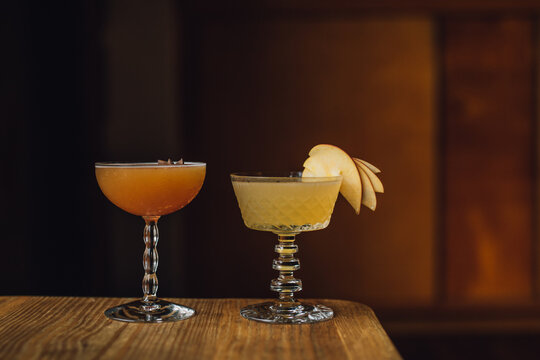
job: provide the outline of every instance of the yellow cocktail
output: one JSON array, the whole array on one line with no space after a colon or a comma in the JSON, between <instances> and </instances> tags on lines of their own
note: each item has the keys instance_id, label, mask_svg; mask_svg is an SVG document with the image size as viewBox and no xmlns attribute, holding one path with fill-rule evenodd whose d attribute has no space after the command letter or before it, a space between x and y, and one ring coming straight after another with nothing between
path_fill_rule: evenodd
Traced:
<instances>
[{"instance_id":1,"label":"yellow cocktail","mask_svg":"<svg viewBox=\"0 0 540 360\"><path fill-rule=\"evenodd\" d=\"M341 177L323 179L317 178L285 177L280 182L279 178L245 177L233 175L232 180L234 189L244 221L247 227L257 230L279 232L311 231L325 228L328 224L338 195L341 182Z\"/></svg>"},{"instance_id":2,"label":"yellow cocktail","mask_svg":"<svg viewBox=\"0 0 540 360\"><path fill-rule=\"evenodd\" d=\"M105 311L105 315L111 319L129 322L166 322L186 319L196 314L193 309L166 301L157 298L158 283L157 274L158 260L157 245L159 238L157 223L158 219L163 215L169 214L184 207L195 197L202 187L206 171L206 164L187 162L161 164L157 163L95 163L95 170L98 183L105 196L114 204L129 213L142 216L145 221L144 237L145 249L143 256L143 265L145 273L142 283L144 297L140 300L114 307Z\"/></svg>"},{"instance_id":3,"label":"yellow cocktail","mask_svg":"<svg viewBox=\"0 0 540 360\"><path fill-rule=\"evenodd\" d=\"M384 187L376 174L381 172L378 168L364 160L352 157L337 146L326 144L320 144L309 150L309 157L303 162L303 172L290 173L283 176L272 176L259 173L232 174L231 179L245 225L252 229L272 232L278 235L278 243L274 248L279 257L273 261L273 269L279 270L279 276L271 282L270 288L280 294L276 301L250 305L241 309L240 313L244 318L268 323L295 324L311 323L328 320L333 317L333 310L321 304L310 305L295 300L294 293L302 290L302 282L293 276L293 272L301 267L299 261L293 256L299 248L294 244L296 235L301 232L323 229L328 226L338 193L342 194L358 215L362 204L374 211L377 204L376 193L384 193Z\"/></svg>"},{"instance_id":4,"label":"yellow cocktail","mask_svg":"<svg viewBox=\"0 0 540 360\"><path fill-rule=\"evenodd\" d=\"M256 174L232 174L231 179L244 222L251 229L277 233L279 243L274 247L279 257L273 261L273 268L281 273L277 278L271 281L271 289L279 293L279 300L251 305L241 309L241 315L248 319L270 323L310 323L327 320L333 317L333 310L321 304L316 305L301 303L294 298L294 293L302 290L302 281L293 277L293 272L300 268L299 260L293 256L299 249L294 243L296 234L305 231L321 230L328 226L342 182L342 176L324 177L302 177L302 173L291 173L286 176L267 176Z\"/></svg>"}]
</instances>

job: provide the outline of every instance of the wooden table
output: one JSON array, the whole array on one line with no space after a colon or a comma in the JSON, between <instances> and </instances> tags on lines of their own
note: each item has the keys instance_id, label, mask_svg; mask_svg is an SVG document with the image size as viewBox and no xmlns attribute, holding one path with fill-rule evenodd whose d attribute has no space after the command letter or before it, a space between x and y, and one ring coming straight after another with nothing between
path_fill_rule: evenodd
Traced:
<instances>
[{"instance_id":1,"label":"wooden table","mask_svg":"<svg viewBox=\"0 0 540 360\"><path fill-rule=\"evenodd\" d=\"M43 297L8 296L0 298L0 359L139 359L278 359L400 359L400 356L370 308L359 303L337 300L319 300L334 309L335 318L326 322L309 325L272 325L245 320L239 314L239 309L247 304L261 301L257 299L168 299L195 308L198 313L192 319L172 323L152 324L126 323L109 320L103 314L104 309L133 299L104 298Z\"/></svg>"}]
</instances>

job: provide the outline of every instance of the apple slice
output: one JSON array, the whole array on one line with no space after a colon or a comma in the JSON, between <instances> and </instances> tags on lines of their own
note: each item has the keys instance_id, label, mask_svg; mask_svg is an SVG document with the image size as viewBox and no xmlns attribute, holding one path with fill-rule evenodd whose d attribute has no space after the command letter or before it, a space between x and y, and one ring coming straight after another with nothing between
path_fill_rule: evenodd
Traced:
<instances>
[{"instance_id":1,"label":"apple slice","mask_svg":"<svg viewBox=\"0 0 540 360\"><path fill-rule=\"evenodd\" d=\"M341 149L332 145L323 144L313 147L309 153L310 157L304 162L304 166L307 171L304 171L303 176L307 177L312 176L334 176L341 175L343 179L340 189L340 192L354 209L358 215L362 202L362 183L359 172L355 163L349 155Z\"/></svg>"},{"instance_id":2,"label":"apple slice","mask_svg":"<svg viewBox=\"0 0 540 360\"><path fill-rule=\"evenodd\" d=\"M313 172L307 168L304 168L303 172L302 173L302 177L316 177L317 175Z\"/></svg>"},{"instance_id":3,"label":"apple slice","mask_svg":"<svg viewBox=\"0 0 540 360\"><path fill-rule=\"evenodd\" d=\"M353 158L359 170L362 170L368 177L372 185L375 192L380 193L384 193L384 188L382 183L372 170L361 160L357 158Z\"/></svg>"},{"instance_id":4,"label":"apple slice","mask_svg":"<svg viewBox=\"0 0 540 360\"><path fill-rule=\"evenodd\" d=\"M310 170L312 173L317 174L325 174L323 175L313 175L316 176L333 176L340 175L332 171L332 169L329 169L324 162L319 160L319 158L311 157L309 157L303 164L304 168Z\"/></svg>"},{"instance_id":5,"label":"apple slice","mask_svg":"<svg viewBox=\"0 0 540 360\"><path fill-rule=\"evenodd\" d=\"M366 173L362 168L358 167L358 172L359 172L363 189L362 196L362 204L370 209L370 210L375 211L377 203L375 191L371 181Z\"/></svg>"},{"instance_id":6,"label":"apple slice","mask_svg":"<svg viewBox=\"0 0 540 360\"><path fill-rule=\"evenodd\" d=\"M381 170L380 170L376 167L368 162L364 160L356 158L354 158L354 160L360 162L370 169L373 173L378 174L376 173L381 173Z\"/></svg>"}]
</instances>

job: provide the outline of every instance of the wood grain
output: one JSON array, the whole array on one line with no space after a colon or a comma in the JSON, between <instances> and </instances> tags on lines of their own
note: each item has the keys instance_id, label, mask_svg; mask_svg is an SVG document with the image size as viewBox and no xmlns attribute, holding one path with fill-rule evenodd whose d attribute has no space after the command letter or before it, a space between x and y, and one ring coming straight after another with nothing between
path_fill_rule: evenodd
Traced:
<instances>
[{"instance_id":1,"label":"wood grain","mask_svg":"<svg viewBox=\"0 0 540 360\"><path fill-rule=\"evenodd\" d=\"M105 298L29 297L1 297L0 302L0 359L146 359L150 358L159 359L175 358L190 359L400 359L399 355L372 311L367 306L357 303L338 300L320 300L332 307L337 315L332 321L311 325L271 325L244 320L239 314L239 308L259 300L251 299L171 299L177 302L195 308L198 314L190 319L174 323L156 324L134 324L111 321L102 314L106 308L128 301L128 299Z\"/></svg>"},{"instance_id":2,"label":"wood grain","mask_svg":"<svg viewBox=\"0 0 540 360\"><path fill-rule=\"evenodd\" d=\"M516 303L530 301L532 292L531 261L533 186L532 160L533 148L533 25L531 19L518 17L494 18L486 19L457 18L447 20L444 24L445 99L443 106L446 115L444 173L445 194L446 262L447 298L450 303Z\"/></svg>"}]
</instances>

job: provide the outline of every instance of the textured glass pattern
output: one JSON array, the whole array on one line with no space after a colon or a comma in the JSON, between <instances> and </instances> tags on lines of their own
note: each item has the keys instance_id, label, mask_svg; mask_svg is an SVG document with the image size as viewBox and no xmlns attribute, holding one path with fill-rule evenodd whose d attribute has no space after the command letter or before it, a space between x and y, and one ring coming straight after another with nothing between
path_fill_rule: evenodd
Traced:
<instances>
[{"instance_id":1,"label":"textured glass pattern","mask_svg":"<svg viewBox=\"0 0 540 360\"><path fill-rule=\"evenodd\" d=\"M305 181L291 182L248 182L232 181L244 221L247 227L257 230L280 232L296 232L323 229L328 225L340 187L341 179L332 181L320 182Z\"/></svg>"}]
</instances>

